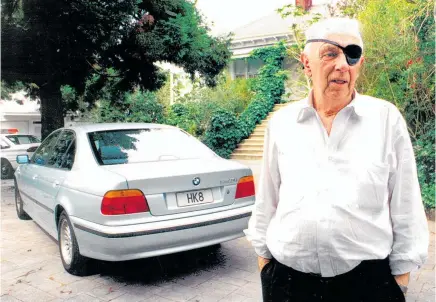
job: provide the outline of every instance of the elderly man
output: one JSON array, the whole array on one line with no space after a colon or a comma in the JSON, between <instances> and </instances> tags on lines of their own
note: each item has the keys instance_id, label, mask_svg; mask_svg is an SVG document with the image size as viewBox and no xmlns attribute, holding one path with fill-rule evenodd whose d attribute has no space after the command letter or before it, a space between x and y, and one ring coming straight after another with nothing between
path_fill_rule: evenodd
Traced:
<instances>
[{"instance_id":1,"label":"elderly man","mask_svg":"<svg viewBox=\"0 0 436 302\"><path fill-rule=\"evenodd\" d=\"M426 261L428 242L428 227L421 199L413 150L405 121L396 106L386 101L358 94L354 88L363 60L363 44L357 21L343 18L332 18L313 24L306 33L306 46L301 58L306 73L311 79L314 87L306 99L292 103L275 114L268 124L265 138L263 162L256 204L246 233L258 256L264 301L291 302L308 301L369 301L404 301L411 271L421 266Z\"/></svg>"}]
</instances>

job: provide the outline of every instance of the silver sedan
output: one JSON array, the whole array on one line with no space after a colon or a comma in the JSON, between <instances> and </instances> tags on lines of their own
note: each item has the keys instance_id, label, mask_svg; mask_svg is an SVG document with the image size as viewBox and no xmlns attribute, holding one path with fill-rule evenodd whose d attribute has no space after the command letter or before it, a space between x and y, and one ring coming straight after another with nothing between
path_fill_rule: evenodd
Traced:
<instances>
[{"instance_id":1,"label":"silver sedan","mask_svg":"<svg viewBox=\"0 0 436 302\"><path fill-rule=\"evenodd\" d=\"M32 219L58 241L63 266L70 274L85 275L89 258L111 261L119 261L163 255L213 245L244 236L243 231L247 226L255 199L254 183L251 169L241 164L220 158L205 145L187 133L175 127L153 124L94 124L56 130L46 138L30 159L25 155L18 156L17 160L20 165L15 173L16 203L18 217L22 219Z\"/></svg>"}]
</instances>

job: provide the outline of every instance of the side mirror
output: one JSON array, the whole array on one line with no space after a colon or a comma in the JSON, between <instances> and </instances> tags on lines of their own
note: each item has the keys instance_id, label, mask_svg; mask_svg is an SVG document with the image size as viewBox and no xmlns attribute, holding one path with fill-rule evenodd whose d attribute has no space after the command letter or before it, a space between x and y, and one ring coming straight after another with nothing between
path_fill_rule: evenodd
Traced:
<instances>
[{"instance_id":1,"label":"side mirror","mask_svg":"<svg viewBox=\"0 0 436 302\"><path fill-rule=\"evenodd\" d=\"M29 159L28 155L18 155L16 159L17 163L20 164L25 164L29 163Z\"/></svg>"}]
</instances>

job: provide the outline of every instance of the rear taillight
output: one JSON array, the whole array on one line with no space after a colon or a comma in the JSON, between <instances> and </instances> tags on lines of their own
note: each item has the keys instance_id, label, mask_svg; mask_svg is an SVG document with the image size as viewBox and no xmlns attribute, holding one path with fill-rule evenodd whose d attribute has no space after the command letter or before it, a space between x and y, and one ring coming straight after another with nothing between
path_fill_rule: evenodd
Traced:
<instances>
[{"instance_id":1,"label":"rear taillight","mask_svg":"<svg viewBox=\"0 0 436 302\"><path fill-rule=\"evenodd\" d=\"M235 198L236 199L247 197L256 195L255 194L255 188L253 176L247 176L241 178L238 183L237 186Z\"/></svg>"},{"instance_id":2,"label":"rear taillight","mask_svg":"<svg viewBox=\"0 0 436 302\"><path fill-rule=\"evenodd\" d=\"M114 190L106 193L103 198L101 206L101 213L104 215L117 215L130 214L144 212L148 212L149 210L148 204L146 199L143 193L139 190Z\"/></svg>"}]
</instances>

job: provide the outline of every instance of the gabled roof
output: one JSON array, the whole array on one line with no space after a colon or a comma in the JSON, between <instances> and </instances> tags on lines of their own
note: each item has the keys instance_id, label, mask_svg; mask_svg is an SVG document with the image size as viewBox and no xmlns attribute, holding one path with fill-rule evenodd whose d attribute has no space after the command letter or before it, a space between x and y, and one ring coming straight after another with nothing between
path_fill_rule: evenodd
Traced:
<instances>
[{"instance_id":1,"label":"gabled roof","mask_svg":"<svg viewBox=\"0 0 436 302\"><path fill-rule=\"evenodd\" d=\"M315 5L315 3L310 9L308 15L301 16L297 17L289 16L282 18L280 14L275 11L271 12L263 17L230 31L233 33L233 37L232 41L237 42L243 40L252 40L258 38L274 37L290 33L290 27L294 24L303 22L310 19L312 14L318 14L325 15L328 13L328 9L326 5L329 1L319 1L319 4Z\"/></svg>"},{"instance_id":2,"label":"gabled roof","mask_svg":"<svg viewBox=\"0 0 436 302\"><path fill-rule=\"evenodd\" d=\"M259 38L268 37L272 37L285 34L289 34L289 27L296 21L290 17L284 19L276 12L269 13L270 14L249 23L232 31L233 35L233 41L236 42L242 40Z\"/></svg>"}]
</instances>

